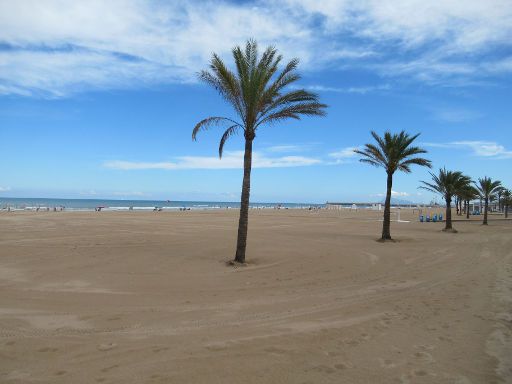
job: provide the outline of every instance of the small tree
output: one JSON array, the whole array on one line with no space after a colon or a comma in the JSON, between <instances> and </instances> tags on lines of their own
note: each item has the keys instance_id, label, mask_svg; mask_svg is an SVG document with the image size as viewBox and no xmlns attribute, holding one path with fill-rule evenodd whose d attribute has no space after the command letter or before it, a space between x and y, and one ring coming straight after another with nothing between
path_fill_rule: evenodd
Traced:
<instances>
[{"instance_id":1,"label":"small tree","mask_svg":"<svg viewBox=\"0 0 512 384\"><path fill-rule=\"evenodd\" d=\"M424 149L411 145L420 134L412 136L403 131L398 134L391 134L388 130L382 138L373 131L371 133L377 144L366 144L362 150L355 150L356 153L362 156L361 161L377 167L382 167L386 170L387 176L387 184L385 204L383 226L381 240L391 240L390 229L390 217L391 195L393 179L393 175L397 170L409 173L411 172L410 165L417 165L431 167L431 161L420 157L416 157L416 155L427 153Z\"/></svg>"}]
</instances>

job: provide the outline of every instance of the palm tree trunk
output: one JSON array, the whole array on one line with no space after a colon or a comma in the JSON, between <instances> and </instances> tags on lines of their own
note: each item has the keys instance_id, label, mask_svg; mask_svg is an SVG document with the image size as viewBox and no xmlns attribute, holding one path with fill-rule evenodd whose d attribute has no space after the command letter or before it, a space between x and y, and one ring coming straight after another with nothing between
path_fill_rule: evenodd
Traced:
<instances>
[{"instance_id":1,"label":"palm tree trunk","mask_svg":"<svg viewBox=\"0 0 512 384\"><path fill-rule=\"evenodd\" d=\"M469 208L470 210L470 201L468 200L466 200L467 204L466 213L466 218L469 219L470 215Z\"/></svg>"},{"instance_id":2,"label":"palm tree trunk","mask_svg":"<svg viewBox=\"0 0 512 384\"><path fill-rule=\"evenodd\" d=\"M504 207L505 213L505 218L508 218L508 209L509 205L507 204L506 203Z\"/></svg>"},{"instance_id":3,"label":"palm tree trunk","mask_svg":"<svg viewBox=\"0 0 512 384\"><path fill-rule=\"evenodd\" d=\"M452 226L451 207L451 196L447 196L445 197L446 205L446 215L445 226L445 230L452 230Z\"/></svg>"},{"instance_id":4,"label":"palm tree trunk","mask_svg":"<svg viewBox=\"0 0 512 384\"><path fill-rule=\"evenodd\" d=\"M244 172L241 196L240 215L239 220L236 255L234 261L241 263L245 263L245 257L247 240L248 226L248 216L250 192L250 182L252 163L252 139L246 139L245 145L244 162Z\"/></svg>"},{"instance_id":5,"label":"palm tree trunk","mask_svg":"<svg viewBox=\"0 0 512 384\"><path fill-rule=\"evenodd\" d=\"M488 202L489 200L487 196L485 199L484 214L483 225L488 225L487 219L488 217Z\"/></svg>"},{"instance_id":6,"label":"palm tree trunk","mask_svg":"<svg viewBox=\"0 0 512 384\"><path fill-rule=\"evenodd\" d=\"M387 177L387 189L386 194L384 214L383 225L382 236L382 240L391 240L390 229L390 206L392 186L392 180L393 174L388 172Z\"/></svg>"},{"instance_id":7,"label":"palm tree trunk","mask_svg":"<svg viewBox=\"0 0 512 384\"><path fill-rule=\"evenodd\" d=\"M456 215L459 215L459 206L458 199L459 198L455 197L455 203L456 211Z\"/></svg>"}]
</instances>

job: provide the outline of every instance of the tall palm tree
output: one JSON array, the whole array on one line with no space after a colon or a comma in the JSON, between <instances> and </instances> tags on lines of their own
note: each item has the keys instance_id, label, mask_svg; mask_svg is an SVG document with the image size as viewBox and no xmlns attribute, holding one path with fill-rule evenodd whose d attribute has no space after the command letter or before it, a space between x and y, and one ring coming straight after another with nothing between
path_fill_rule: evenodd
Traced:
<instances>
[{"instance_id":1,"label":"tall palm tree","mask_svg":"<svg viewBox=\"0 0 512 384\"><path fill-rule=\"evenodd\" d=\"M415 156L428 152L421 148L411 145L420 134L411 136L402 130L399 134L392 134L387 130L382 138L373 131L371 133L377 144L366 144L362 150L356 149L355 152L363 157L359 161L375 166L385 168L387 175L387 186L382 233L381 240L391 240L390 229L390 215L391 195L393 179L393 175L397 170L409 173L411 172L410 165L417 165L431 167L430 160Z\"/></svg>"},{"instance_id":2,"label":"tall palm tree","mask_svg":"<svg viewBox=\"0 0 512 384\"><path fill-rule=\"evenodd\" d=\"M476 185L480 195L480 197L484 199L484 214L483 225L488 225L488 208L490 196L494 194L501 185L501 182L497 180L494 181L490 178L486 176L486 177L478 179L478 183Z\"/></svg>"},{"instance_id":3,"label":"tall palm tree","mask_svg":"<svg viewBox=\"0 0 512 384\"><path fill-rule=\"evenodd\" d=\"M444 197L446 205L446 218L444 231L457 232L452 228L451 206L452 198L471 182L471 179L467 176L463 175L463 173L458 171L447 171L445 167L439 170L438 176L430 172L432 179L432 183L421 181L423 185L419 187L428 190L432 192L441 194Z\"/></svg>"},{"instance_id":4,"label":"tall palm tree","mask_svg":"<svg viewBox=\"0 0 512 384\"><path fill-rule=\"evenodd\" d=\"M510 204L511 206L512 202L512 192L508 189L504 189L502 193L503 205L504 206L505 218L508 218L508 210Z\"/></svg>"},{"instance_id":5,"label":"tall palm tree","mask_svg":"<svg viewBox=\"0 0 512 384\"><path fill-rule=\"evenodd\" d=\"M236 71L231 71L217 54L213 54L208 70L201 71L198 75L199 79L212 87L233 107L236 118L214 116L203 119L194 127L191 138L195 141L199 130L205 130L213 126L221 126L226 128L220 140L219 151L219 157L222 157L223 149L227 140L239 131L243 132L245 140L244 167L236 253L235 261L241 263L245 262L248 226L248 216L250 192L250 180L252 164L252 146L258 128L280 122L290 118L299 120L302 115L319 116L325 115L326 105L319 102L318 95L301 89L285 90L288 86L301 78L296 71L298 64L298 59L294 59L287 63L282 71L278 72L278 68L282 58L274 47L268 47L260 57L257 44L254 40L248 40L244 50L239 46L233 48L232 53L236 67Z\"/></svg>"}]
</instances>

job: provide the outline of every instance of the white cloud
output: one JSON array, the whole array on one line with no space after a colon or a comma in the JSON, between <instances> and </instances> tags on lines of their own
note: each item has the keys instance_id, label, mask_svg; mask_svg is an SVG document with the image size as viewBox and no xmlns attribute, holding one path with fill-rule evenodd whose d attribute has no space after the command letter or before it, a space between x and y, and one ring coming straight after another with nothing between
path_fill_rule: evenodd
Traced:
<instances>
[{"instance_id":1,"label":"white cloud","mask_svg":"<svg viewBox=\"0 0 512 384\"><path fill-rule=\"evenodd\" d=\"M146 193L138 191L134 191L128 192L124 191L126 192L112 192L113 197L114 196L127 197L146 197L151 196Z\"/></svg>"},{"instance_id":2,"label":"white cloud","mask_svg":"<svg viewBox=\"0 0 512 384\"><path fill-rule=\"evenodd\" d=\"M357 156L357 154L353 151L362 147L346 147L334 152L328 153L328 157L334 160L329 161L326 161L325 164L336 165L345 164L353 162L353 158Z\"/></svg>"},{"instance_id":3,"label":"white cloud","mask_svg":"<svg viewBox=\"0 0 512 384\"><path fill-rule=\"evenodd\" d=\"M390 90L391 88L390 84L385 84L381 85L369 86L347 87L331 87L320 85L314 85L306 86L306 88L313 91L324 92L348 93L355 94L361 94L363 95L372 92Z\"/></svg>"},{"instance_id":4,"label":"white cloud","mask_svg":"<svg viewBox=\"0 0 512 384\"><path fill-rule=\"evenodd\" d=\"M409 193L405 192L393 191L392 189L391 194L391 196L394 197L406 197L411 196ZM376 193L378 194L369 195L372 197L384 197L387 195L384 193ZM422 194L418 194L419 197Z\"/></svg>"},{"instance_id":5,"label":"white cloud","mask_svg":"<svg viewBox=\"0 0 512 384\"><path fill-rule=\"evenodd\" d=\"M458 149L470 149L475 156L496 159L508 159L512 158L512 151L508 150L502 145L495 142L487 141L456 141L458 142L440 143L423 143L422 145L429 147L445 148Z\"/></svg>"},{"instance_id":6,"label":"white cloud","mask_svg":"<svg viewBox=\"0 0 512 384\"><path fill-rule=\"evenodd\" d=\"M463 122L472 121L484 116L479 112L462 108L453 108L451 109L441 109L433 111L433 118L436 120L452 123L459 123Z\"/></svg>"},{"instance_id":7,"label":"white cloud","mask_svg":"<svg viewBox=\"0 0 512 384\"><path fill-rule=\"evenodd\" d=\"M393 191L392 189L391 194L392 196L399 197L405 197L410 196L410 194L406 192Z\"/></svg>"},{"instance_id":8,"label":"white cloud","mask_svg":"<svg viewBox=\"0 0 512 384\"><path fill-rule=\"evenodd\" d=\"M287 144L283 145L277 145L268 147L264 149L267 152L277 153L302 152L310 149L313 145L314 144Z\"/></svg>"},{"instance_id":9,"label":"white cloud","mask_svg":"<svg viewBox=\"0 0 512 384\"><path fill-rule=\"evenodd\" d=\"M476 156L491 157L503 159L508 158L512 158L512 151L506 150L504 146L499 144L495 142L481 141L459 141L452 144L463 147L467 147L471 148Z\"/></svg>"},{"instance_id":10,"label":"white cloud","mask_svg":"<svg viewBox=\"0 0 512 384\"><path fill-rule=\"evenodd\" d=\"M312 0L287 0L283 3L264 0L249 2L211 2L178 0L170 2L127 0L68 2L55 0L0 1L0 41L4 44L0 49L0 94L16 94L25 96L62 97L82 90L139 87L155 84L195 81L195 72L206 66L212 51L227 57L233 45L243 43L247 38L256 37L262 45L273 44L288 57L300 57L304 70L316 70L325 66L368 68L384 77L397 76L434 84L445 83L474 84L476 80L490 76L498 76L512 72L512 57L505 54L512 45L512 2L508 0L458 0L431 2L420 0L327 0L320 2ZM348 87L338 92L364 93L376 90L373 86L363 87ZM497 47L501 54L485 55Z\"/></svg>"},{"instance_id":11,"label":"white cloud","mask_svg":"<svg viewBox=\"0 0 512 384\"><path fill-rule=\"evenodd\" d=\"M123 170L145 170L152 169L169 170L192 169L239 169L243 168L243 161L244 151L225 152L221 160L217 157L199 156L186 156L178 157L176 161L162 162L141 162L119 161L118 160L105 162L103 165L107 168ZM253 152L253 159L252 164L253 168L276 168L306 166L316 165L323 162L319 159L301 156L296 156L268 157L258 152Z\"/></svg>"},{"instance_id":12,"label":"white cloud","mask_svg":"<svg viewBox=\"0 0 512 384\"><path fill-rule=\"evenodd\" d=\"M206 66L212 51L226 57L233 45L243 43L247 38L256 37L262 45L273 44L288 57L300 57L303 70L316 70L326 66L368 68L384 77L397 76L434 84L449 82L461 84L490 76L498 76L512 72L512 57L504 55L512 44L512 2L508 0L458 0L431 2L420 0L328 0L320 2L311 0L287 0L283 3L264 0L250 2L176 1L171 2L126 0L71 2L55 0L0 1L0 94L16 94L26 96L62 97L81 90L138 87L155 84L195 81L195 72ZM373 87L348 87L346 92L363 93L371 91ZM486 55L496 48L504 48L493 51L503 54Z\"/></svg>"},{"instance_id":13,"label":"white cloud","mask_svg":"<svg viewBox=\"0 0 512 384\"><path fill-rule=\"evenodd\" d=\"M359 147L345 147L338 151L333 152L329 153L329 157L337 159L346 159L354 157L358 155L353 151L361 148Z\"/></svg>"},{"instance_id":14,"label":"white cloud","mask_svg":"<svg viewBox=\"0 0 512 384\"><path fill-rule=\"evenodd\" d=\"M97 191L95 190L91 190L87 191L83 191L79 192L81 194L79 195L88 196L94 196L98 195Z\"/></svg>"},{"instance_id":15,"label":"white cloud","mask_svg":"<svg viewBox=\"0 0 512 384\"><path fill-rule=\"evenodd\" d=\"M7 192L11 190L11 188L9 187L1 187L0 185L0 192Z\"/></svg>"}]
</instances>

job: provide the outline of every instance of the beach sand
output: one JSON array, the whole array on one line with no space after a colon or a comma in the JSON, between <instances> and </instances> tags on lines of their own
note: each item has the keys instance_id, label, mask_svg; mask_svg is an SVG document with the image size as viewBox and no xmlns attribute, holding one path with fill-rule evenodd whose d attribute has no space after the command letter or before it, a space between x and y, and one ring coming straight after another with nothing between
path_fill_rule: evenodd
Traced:
<instances>
[{"instance_id":1,"label":"beach sand","mask_svg":"<svg viewBox=\"0 0 512 384\"><path fill-rule=\"evenodd\" d=\"M215 211L150 212L0 212L0 383L443 383L493 383L512 382L512 221L492 220L487 228L474 221L453 223L459 234L442 233L442 223L419 223L411 211L402 210L401 218L415 221L408 223L392 223L392 233L397 242L382 243L375 241L381 232L380 211L350 211L254 210L250 212L248 251L249 266L235 268L226 264L234 255L238 214L236 210Z\"/></svg>"}]
</instances>

